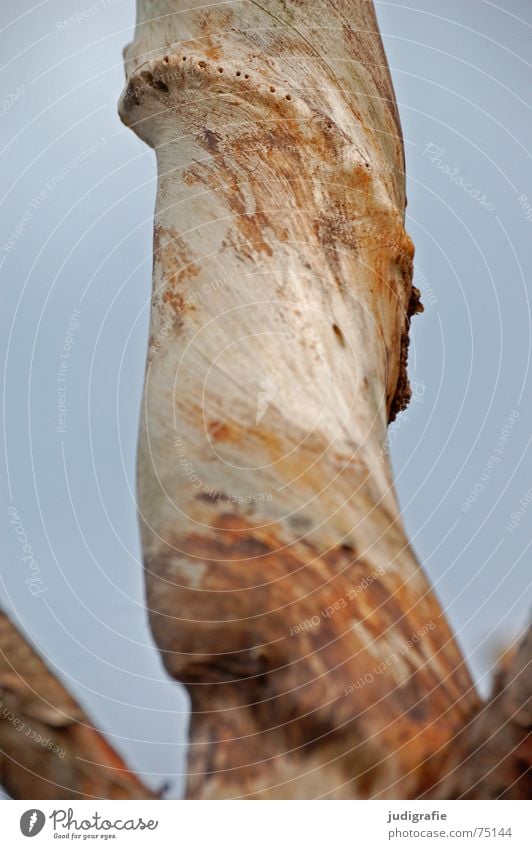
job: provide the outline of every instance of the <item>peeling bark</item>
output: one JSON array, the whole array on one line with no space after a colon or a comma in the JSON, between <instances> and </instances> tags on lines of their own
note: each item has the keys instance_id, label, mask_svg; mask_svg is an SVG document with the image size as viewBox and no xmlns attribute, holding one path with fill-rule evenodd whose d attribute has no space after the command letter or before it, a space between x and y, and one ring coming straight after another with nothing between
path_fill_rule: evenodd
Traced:
<instances>
[{"instance_id":1,"label":"peeling bark","mask_svg":"<svg viewBox=\"0 0 532 849\"><path fill-rule=\"evenodd\" d=\"M433 784L434 753L443 750L480 706L467 668L430 586L405 537L385 447L387 423L409 400L406 370L409 318L421 308L412 282L413 245L404 229L405 191L403 143L394 94L372 4L366 0L269 0L208 6L189 0L139 0L136 36L125 52L127 82L120 105L121 119L157 151L158 177L150 335L138 460L138 497L151 627L169 673L186 685L192 701L188 797L414 798Z\"/></svg>"},{"instance_id":2,"label":"peeling bark","mask_svg":"<svg viewBox=\"0 0 532 849\"><path fill-rule=\"evenodd\" d=\"M85 713L54 676L5 615L0 612L0 782L13 799L151 799L156 797L127 768L122 760L94 727Z\"/></svg>"}]
</instances>

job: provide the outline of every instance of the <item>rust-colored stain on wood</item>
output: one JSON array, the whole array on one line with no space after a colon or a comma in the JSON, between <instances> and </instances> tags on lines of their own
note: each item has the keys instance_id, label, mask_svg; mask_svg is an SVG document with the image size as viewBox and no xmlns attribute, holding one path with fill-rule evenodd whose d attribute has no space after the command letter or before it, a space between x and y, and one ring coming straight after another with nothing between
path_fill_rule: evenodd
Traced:
<instances>
[{"instance_id":1,"label":"rust-colored stain on wood","mask_svg":"<svg viewBox=\"0 0 532 849\"><path fill-rule=\"evenodd\" d=\"M5 615L0 612L0 781L12 798L27 799L149 799L155 797L126 766L122 760L91 722L85 713L54 676Z\"/></svg>"},{"instance_id":2,"label":"rust-colored stain on wood","mask_svg":"<svg viewBox=\"0 0 532 849\"><path fill-rule=\"evenodd\" d=\"M385 449L386 426L408 402L407 356L410 318L422 308L412 282L414 247L404 228L405 196L404 155L397 107L372 4L358 0L290 2L267 0L262 4L236 4L180 10L178 32L173 18L165 23L165 44L179 43L179 50L153 49L157 18L141 26L126 53L127 83L120 109L122 120L157 151L159 174L152 324L154 336L169 311L180 311L179 331L150 366L139 454L139 499L150 624L167 670L186 685L192 701L188 790L190 798L413 797L429 785L431 760L479 705L470 677L440 608L404 536ZM196 291L207 292L192 311L186 307Z\"/></svg>"}]
</instances>

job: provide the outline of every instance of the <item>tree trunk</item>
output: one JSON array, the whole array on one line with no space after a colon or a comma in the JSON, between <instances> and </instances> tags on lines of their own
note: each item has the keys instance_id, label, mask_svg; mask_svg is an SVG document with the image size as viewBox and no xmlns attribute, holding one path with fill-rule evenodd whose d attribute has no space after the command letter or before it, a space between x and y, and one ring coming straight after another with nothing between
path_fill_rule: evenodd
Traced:
<instances>
[{"instance_id":1,"label":"tree trunk","mask_svg":"<svg viewBox=\"0 0 532 849\"><path fill-rule=\"evenodd\" d=\"M405 191L403 143L394 94L371 1L363 0L268 0L207 5L197 0L139 0L136 37L125 51L127 82L120 106L121 119L157 151L158 174L150 335L138 461L138 496L151 627L169 673L187 686L191 701L188 797L198 798L254 797L405 798L428 793L438 780L434 760L479 706L471 679L437 601L405 538L385 446L387 424L409 400L406 365L410 317L421 308L412 281L413 246L404 229Z\"/></svg>"},{"instance_id":2,"label":"tree trunk","mask_svg":"<svg viewBox=\"0 0 532 849\"><path fill-rule=\"evenodd\" d=\"M122 760L93 726L85 713L54 676L5 615L0 611L0 782L13 799L151 799L156 797L126 767Z\"/></svg>"}]
</instances>

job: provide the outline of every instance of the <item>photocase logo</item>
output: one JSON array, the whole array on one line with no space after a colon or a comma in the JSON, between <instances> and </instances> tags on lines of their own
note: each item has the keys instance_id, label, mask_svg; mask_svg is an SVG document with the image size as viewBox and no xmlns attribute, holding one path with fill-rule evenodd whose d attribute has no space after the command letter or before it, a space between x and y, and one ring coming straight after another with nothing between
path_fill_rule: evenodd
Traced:
<instances>
[{"instance_id":1,"label":"photocase logo","mask_svg":"<svg viewBox=\"0 0 532 849\"><path fill-rule=\"evenodd\" d=\"M265 378L259 382L260 391L259 391L257 399L256 425L258 425L278 391L279 388L275 382L269 378Z\"/></svg>"},{"instance_id":2,"label":"photocase logo","mask_svg":"<svg viewBox=\"0 0 532 849\"><path fill-rule=\"evenodd\" d=\"M27 837L33 837L40 833L45 824L46 818L44 813L37 809L31 809L22 814L20 821L20 828L23 835Z\"/></svg>"}]
</instances>

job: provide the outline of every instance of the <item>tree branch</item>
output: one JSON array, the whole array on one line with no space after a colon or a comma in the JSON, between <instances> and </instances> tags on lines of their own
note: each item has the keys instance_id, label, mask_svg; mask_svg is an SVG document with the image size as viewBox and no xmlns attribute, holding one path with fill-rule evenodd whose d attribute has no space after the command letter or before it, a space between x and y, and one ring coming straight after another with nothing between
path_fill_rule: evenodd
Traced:
<instances>
[{"instance_id":1,"label":"tree branch","mask_svg":"<svg viewBox=\"0 0 532 849\"><path fill-rule=\"evenodd\" d=\"M530 627L517 649L506 654L495 680L493 694L435 760L433 766L435 778L426 795L433 798L448 799L516 799L529 800L532 791L532 629Z\"/></svg>"},{"instance_id":2,"label":"tree branch","mask_svg":"<svg viewBox=\"0 0 532 849\"><path fill-rule=\"evenodd\" d=\"M156 798L125 765L121 757L113 750L77 703L67 692L5 615L0 612L0 782L12 798L23 799L147 799Z\"/></svg>"}]
</instances>

